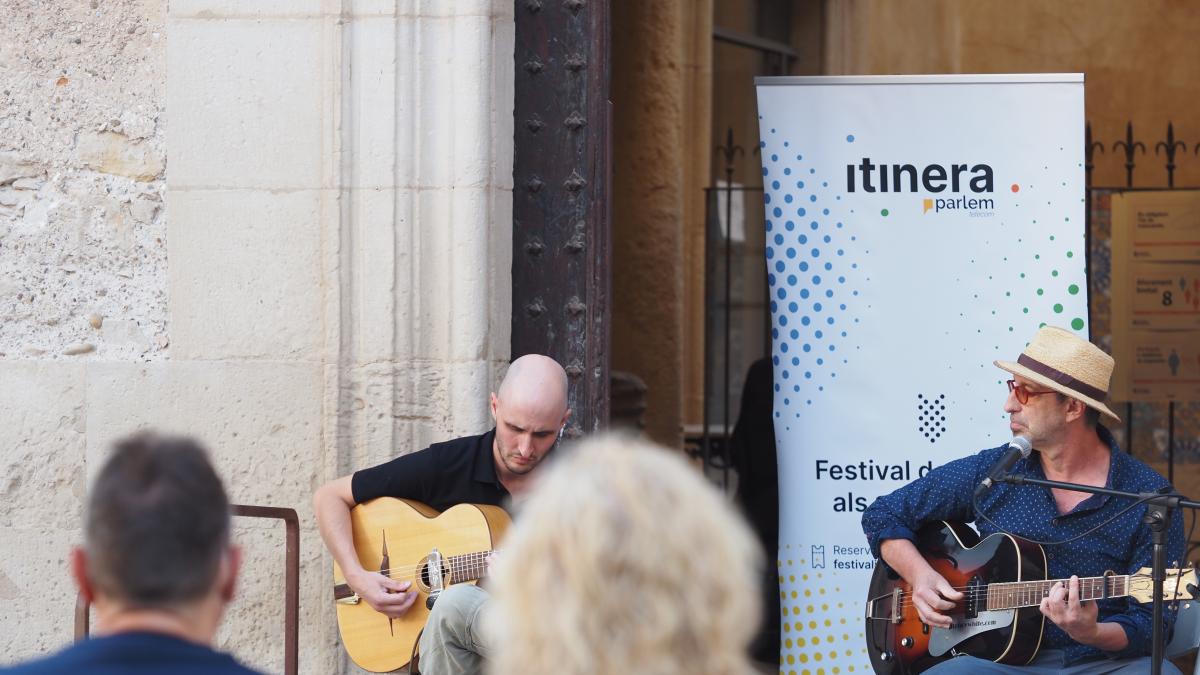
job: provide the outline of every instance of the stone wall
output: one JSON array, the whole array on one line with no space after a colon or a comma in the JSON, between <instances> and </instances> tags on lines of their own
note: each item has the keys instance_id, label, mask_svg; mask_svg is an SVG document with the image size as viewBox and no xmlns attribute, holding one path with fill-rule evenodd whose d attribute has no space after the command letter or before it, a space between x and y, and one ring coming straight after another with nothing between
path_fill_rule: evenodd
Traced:
<instances>
[{"instance_id":1,"label":"stone wall","mask_svg":"<svg viewBox=\"0 0 1200 675\"><path fill-rule=\"evenodd\" d=\"M832 75L942 73L1080 72L1086 75L1086 116L1092 122L1094 139L1105 142L1106 154L1096 156L1095 185L1124 186L1123 162L1112 157L1111 142L1123 136L1127 120L1135 122L1139 140L1146 141L1147 155L1139 155L1138 187L1166 186L1165 160L1155 154L1153 142L1165 137L1167 120L1173 120L1178 137L1193 144L1200 139L1200 111L1195 102L1200 48L1193 36L1200 27L1200 16L1191 5L1165 0L1145 0L1133 3L1116 0L1070 0L1058 2L1018 0L1002 3L967 3L944 0L924 2L894 2L887 0L850 0L827 4L825 31L825 72ZM1200 161L1180 153L1177 185L1197 185L1200 180Z\"/></svg>"},{"instance_id":2,"label":"stone wall","mask_svg":"<svg viewBox=\"0 0 1200 675\"><path fill-rule=\"evenodd\" d=\"M128 0L124 2L75 2L53 13L37 2L0 3L0 192L0 328L0 353L5 357L69 362L85 354L125 360L161 359L167 344L165 219L162 214L164 179L165 3Z\"/></svg>"},{"instance_id":3,"label":"stone wall","mask_svg":"<svg viewBox=\"0 0 1200 675\"><path fill-rule=\"evenodd\" d=\"M101 466L112 440L141 426L193 434L208 444L235 503L295 507L301 519L301 673L351 672L337 640L327 557L311 517L311 493L326 480L445 438L488 429L487 396L508 358L510 311L513 26L511 2L404 3L336 0L82 0L60 7L27 1L0 4L0 391L0 622L6 626L0 664L23 659L70 642L74 593L64 561L78 537L87 481ZM237 519L237 540L248 549L241 588L218 641L246 662L273 673L282 670L283 527L275 522Z\"/></svg>"}]
</instances>

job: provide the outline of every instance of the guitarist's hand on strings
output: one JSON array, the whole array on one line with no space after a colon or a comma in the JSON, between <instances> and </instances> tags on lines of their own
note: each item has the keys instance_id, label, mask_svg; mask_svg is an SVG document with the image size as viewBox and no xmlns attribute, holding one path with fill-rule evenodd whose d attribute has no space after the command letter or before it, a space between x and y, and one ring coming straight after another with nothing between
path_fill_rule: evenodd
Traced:
<instances>
[{"instance_id":1,"label":"guitarist's hand on strings","mask_svg":"<svg viewBox=\"0 0 1200 675\"><path fill-rule=\"evenodd\" d=\"M1040 604L1040 610L1043 615L1061 628L1073 639L1084 644L1093 644L1099 631L1098 616L1098 605L1093 601L1079 601L1079 578L1073 575L1069 580L1069 585L1065 586L1060 582L1054 585L1047 596L1043 598Z\"/></svg>"},{"instance_id":2,"label":"guitarist's hand on strings","mask_svg":"<svg viewBox=\"0 0 1200 675\"><path fill-rule=\"evenodd\" d=\"M351 578L347 577L347 582L355 593L377 611L389 617L399 617L405 614L417 598L417 592L410 590L411 582L395 580L382 575L365 570Z\"/></svg>"},{"instance_id":3,"label":"guitarist's hand on strings","mask_svg":"<svg viewBox=\"0 0 1200 675\"><path fill-rule=\"evenodd\" d=\"M912 591L912 602L923 622L934 627L947 628L951 627L951 618L940 611L951 610L965 596L962 592L954 589L946 579L930 567L926 573L919 575L911 585Z\"/></svg>"},{"instance_id":4,"label":"guitarist's hand on strings","mask_svg":"<svg viewBox=\"0 0 1200 675\"><path fill-rule=\"evenodd\" d=\"M948 629L952 623L950 617L940 612L954 608L956 603L964 598L964 594L951 586L948 581L929 564L911 541L904 539L892 539L881 542L881 556L902 578L909 582L912 598L912 604L916 609L922 622L928 625Z\"/></svg>"}]
</instances>

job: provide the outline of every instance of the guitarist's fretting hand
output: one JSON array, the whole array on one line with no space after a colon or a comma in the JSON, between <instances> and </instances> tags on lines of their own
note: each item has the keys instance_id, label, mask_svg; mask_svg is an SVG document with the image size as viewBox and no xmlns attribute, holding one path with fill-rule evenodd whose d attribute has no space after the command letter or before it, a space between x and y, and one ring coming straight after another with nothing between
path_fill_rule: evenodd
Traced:
<instances>
[{"instance_id":1,"label":"guitarist's fretting hand","mask_svg":"<svg viewBox=\"0 0 1200 675\"><path fill-rule=\"evenodd\" d=\"M1047 596L1041 600L1040 610L1043 615L1064 630L1073 639L1084 644L1095 644L1101 625L1097 623L1098 607L1094 601L1079 601L1079 581L1077 576L1072 576L1069 581L1069 586L1064 586L1061 582L1054 585Z\"/></svg>"},{"instance_id":2,"label":"guitarist's fretting hand","mask_svg":"<svg viewBox=\"0 0 1200 675\"><path fill-rule=\"evenodd\" d=\"M377 611L390 617L397 618L405 614L413 604L417 597L417 592L409 590L411 582L394 580L377 573L364 571L351 578L347 577L347 583L355 593Z\"/></svg>"}]
</instances>

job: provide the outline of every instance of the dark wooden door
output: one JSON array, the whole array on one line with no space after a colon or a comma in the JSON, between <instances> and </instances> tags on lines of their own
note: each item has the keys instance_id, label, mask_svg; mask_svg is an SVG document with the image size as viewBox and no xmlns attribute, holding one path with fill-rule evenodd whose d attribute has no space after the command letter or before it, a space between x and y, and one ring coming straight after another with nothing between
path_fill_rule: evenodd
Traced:
<instances>
[{"instance_id":1,"label":"dark wooden door","mask_svg":"<svg viewBox=\"0 0 1200 675\"><path fill-rule=\"evenodd\" d=\"M569 404L574 412L567 430L572 437L604 427L608 420L610 317L609 237L610 134L608 0L516 0L515 90L512 303L512 358L533 352L552 356L565 366L569 377Z\"/></svg>"}]
</instances>

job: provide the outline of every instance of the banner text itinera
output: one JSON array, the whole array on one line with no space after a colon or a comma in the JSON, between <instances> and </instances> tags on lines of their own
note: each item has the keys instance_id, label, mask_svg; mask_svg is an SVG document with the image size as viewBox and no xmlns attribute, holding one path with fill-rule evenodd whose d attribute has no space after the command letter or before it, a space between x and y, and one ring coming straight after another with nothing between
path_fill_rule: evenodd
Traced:
<instances>
[{"instance_id":1,"label":"banner text itinera","mask_svg":"<svg viewBox=\"0 0 1200 675\"><path fill-rule=\"evenodd\" d=\"M771 297L776 429L781 496L779 570L783 600L781 669L786 673L871 672L863 635L863 605L873 560L859 526L860 512L878 496L949 460L1006 442L1010 436L1003 409L1008 375L991 364L994 359L1014 359L1041 324L1058 325L1088 336L1084 259L1083 79L1081 75L940 76L763 78L757 82L768 246L766 252Z\"/></svg>"}]
</instances>

